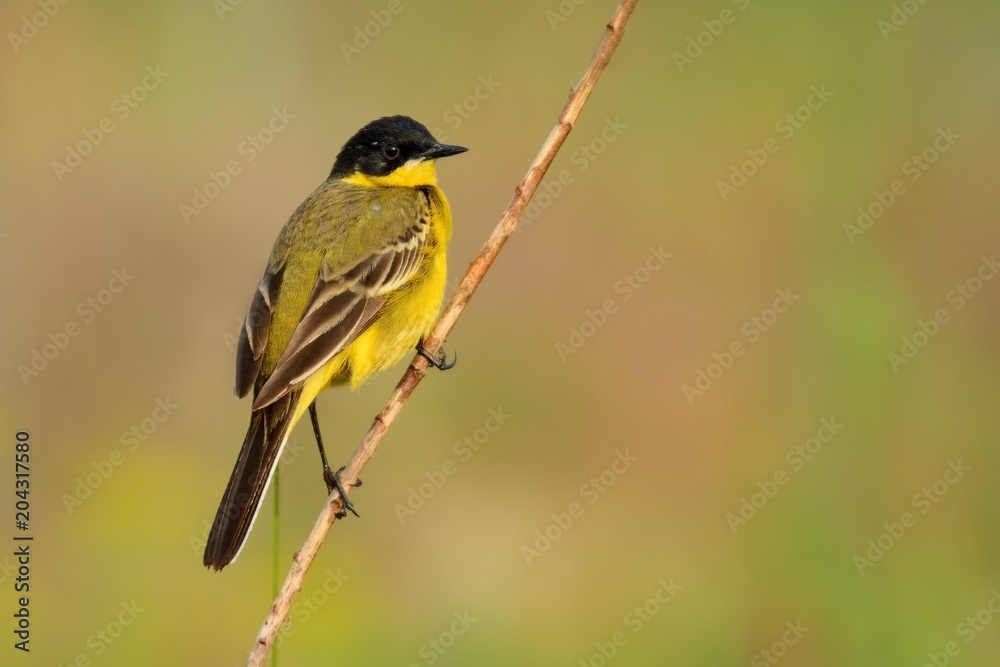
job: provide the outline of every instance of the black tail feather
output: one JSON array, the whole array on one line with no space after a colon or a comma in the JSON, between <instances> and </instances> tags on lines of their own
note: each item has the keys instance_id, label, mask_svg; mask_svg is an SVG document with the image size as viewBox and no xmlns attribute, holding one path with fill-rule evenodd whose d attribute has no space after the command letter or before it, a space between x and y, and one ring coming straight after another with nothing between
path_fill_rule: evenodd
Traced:
<instances>
[{"instance_id":1,"label":"black tail feather","mask_svg":"<svg viewBox=\"0 0 1000 667\"><path fill-rule=\"evenodd\" d=\"M291 426L291 422L298 401L299 391L294 391L262 409L253 412L248 430L209 535L203 561L205 566L219 571L235 559L247 537Z\"/></svg>"}]
</instances>

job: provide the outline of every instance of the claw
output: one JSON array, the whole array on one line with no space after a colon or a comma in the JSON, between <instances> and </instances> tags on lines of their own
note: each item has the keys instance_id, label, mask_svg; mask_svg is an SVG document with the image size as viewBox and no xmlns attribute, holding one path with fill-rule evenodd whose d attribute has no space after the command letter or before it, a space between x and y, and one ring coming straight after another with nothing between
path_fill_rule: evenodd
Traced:
<instances>
[{"instance_id":1,"label":"claw","mask_svg":"<svg viewBox=\"0 0 1000 667\"><path fill-rule=\"evenodd\" d=\"M342 502L341 507L336 514L336 518L341 519L345 517L348 511L360 518L360 516L348 496L345 488L340 479L340 474L345 470L346 466L340 468L337 472L333 472L329 467L324 467L324 479L327 485L329 494L335 489L339 492ZM357 487L362 486L362 481L359 478L352 486Z\"/></svg>"},{"instance_id":2,"label":"claw","mask_svg":"<svg viewBox=\"0 0 1000 667\"><path fill-rule=\"evenodd\" d=\"M446 352L442 346L440 350L441 356L437 357L431 353L421 343L416 346L416 350L419 354L427 359L431 365L440 370L448 370L455 366L457 362L457 352L449 363Z\"/></svg>"}]
</instances>

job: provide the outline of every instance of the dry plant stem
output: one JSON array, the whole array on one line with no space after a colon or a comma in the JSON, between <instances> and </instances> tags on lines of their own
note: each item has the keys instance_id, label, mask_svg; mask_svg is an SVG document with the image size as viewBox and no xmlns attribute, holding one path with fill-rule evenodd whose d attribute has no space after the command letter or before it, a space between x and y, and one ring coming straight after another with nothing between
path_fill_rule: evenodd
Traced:
<instances>
[{"instance_id":1,"label":"dry plant stem","mask_svg":"<svg viewBox=\"0 0 1000 667\"><path fill-rule=\"evenodd\" d=\"M546 139L498 224L469 268L439 321L423 344L430 353L436 353L451 330L486 273L507 240L515 230L518 219L575 123L594 86L622 38L624 27L638 0L621 0L582 78L572 91L558 121ZM327 534L341 505L340 495L335 490L329 497L302 548L294 554L292 566L280 591L269 611L250 654L247 667L259 667L264 664L282 623L286 620L293 600L302 587L304 577ZM340 476L344 486L351 486L373 456L386 431L398 415L409 396L426 373L429 363L422 355L416 355L398 384L387 404L377 416L361 444Z\"/></svg>"}]
</instances>

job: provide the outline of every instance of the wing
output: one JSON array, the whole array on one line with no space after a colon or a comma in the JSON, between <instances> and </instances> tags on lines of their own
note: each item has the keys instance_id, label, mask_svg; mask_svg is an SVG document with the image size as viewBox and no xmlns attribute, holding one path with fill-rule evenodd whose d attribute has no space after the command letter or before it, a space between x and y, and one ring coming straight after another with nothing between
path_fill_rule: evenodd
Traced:
<instances>
[{"instance_id":1,"label":"wing","mask_svg":"<svg viewBox=\"0 0 1000 667\"><path fill-rule=\"evenodd\" d=\"M353 262L344 262L343 245L359 246L347 239L336 242L324 259L315 284L301 317L271 374L263 383L254 400L253 410L267 406L291 391L364 332L376 317L384 302L385 295L407 283L417 273L430 237L430 203L421 194L418 207L396 207L391 214L398 217L407 212L405 224L373 225L372 219L353 227L367 234L373 228L394 232L393 237L377 251ZM266 274L251 306L244 332L248 352L239 357L237 391L247 392L259 375L263 350L267 347L268 331L275 301L270 288L282 278L280 272ZM252 358L253 365L242 361L247 357ZM241 353L244 346L241 335ZM261 328L261 322L269 323Z\"/></svg>"},{"instance_id":2,"label":"wing","mask_svg":"<svg viewBox=\"0 0 1000 667\"><path fill-rule=\"evenodd\" d=\"M266 271L255 293L245 318L238 345L237 356L235 393L240 398L244 397L254 385L259 373L268 340L274 307L280 290L285 265Z\"/></svg>"}]
</instances>

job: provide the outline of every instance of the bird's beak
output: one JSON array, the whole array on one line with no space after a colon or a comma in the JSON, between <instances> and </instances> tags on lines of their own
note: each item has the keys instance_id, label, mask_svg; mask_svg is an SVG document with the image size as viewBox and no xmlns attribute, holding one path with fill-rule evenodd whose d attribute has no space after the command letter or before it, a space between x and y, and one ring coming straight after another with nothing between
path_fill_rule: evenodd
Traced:
<instances>
[{"instance_id":1,"label":"bird's beak","mask_svg":"<svg viewBox=\"0 0 1000 667\"><path fill-rule=\"evenodd\" d=\"M450 156L466 152L468 149L464 147L453 145L448 145L437 143L431 146L420 153L420 158L424 160L431 160Z\"/></svg>"}]
</instances>

